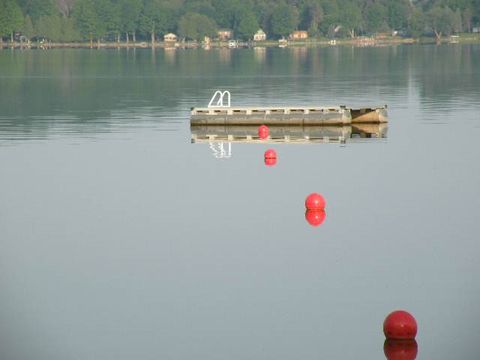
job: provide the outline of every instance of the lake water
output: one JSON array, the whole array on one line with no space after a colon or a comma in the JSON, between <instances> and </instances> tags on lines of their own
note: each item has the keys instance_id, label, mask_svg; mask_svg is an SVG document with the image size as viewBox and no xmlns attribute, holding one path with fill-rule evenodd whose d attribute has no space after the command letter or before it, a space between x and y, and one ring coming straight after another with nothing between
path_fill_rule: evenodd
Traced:
<instances>
[{"instance_id":1,"label":"lake water","mask_svg":"<svg viewBox=\"0 0 480 360\"><path fill-rule=\"evenodd\" d=\"M175 50L98 50L0 51L0 351L2 359L112 359L384 359L382 324L386 315L396 309L407 309L418 321L418 359L477 359L480 352L480 222L480 45L443 45L372 48L333 47L322 48ZM346 139L345 143L288 144L192 143L188 112L191 106L205 106L216 89L230 89L234 105L388 105L390 121L384 137ZM327 201L326 218L321 226L313 227L305 220L304 199L310 192L321 192ZM277 166L266 167L262 155L270 146L278 152Z\"/></svg>"}]
</instances>

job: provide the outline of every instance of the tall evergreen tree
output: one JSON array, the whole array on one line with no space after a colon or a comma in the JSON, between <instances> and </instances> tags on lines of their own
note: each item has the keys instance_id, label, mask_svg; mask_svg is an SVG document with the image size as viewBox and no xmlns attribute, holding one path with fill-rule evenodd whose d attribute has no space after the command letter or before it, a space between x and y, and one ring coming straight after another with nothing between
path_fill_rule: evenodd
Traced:
<instances>
[{"instance_id":1,"label":"tall evergreen tree","mask_svg":"<svg viewBox=\"0 0 480 360\"><path fill-rule=\"evenodd\" d=\"M80 33L84 38L88 38L92 47L93 39L97 38L98 34L103 33L103 24L100 23L100 19L97 13L95 6L95 0L77 0L73 9L73 15L78 29Z\"/></svg>"},{"instance_id":2,"label":"tall evergreen tree","mask_svg":"<svg viewBox=\"0 0 480 360\"><path fill-rule=\"evenodd\" d=\"M135 42L136 33L138 29L140 16L142 9L143 5L142 0L120 0L119 2L120 14L122 30L125 36L127 43L129 42L129 34L131 34Z\"/></svg>"},{"instance_id":3,"label":"tall evergreen tree","mask_svg":"<svg viewBox=\"0 0 480 360\"><path fill-rule=\"evenodd\" d=\"M25 15L29 15L34 23L41 17L44 16L56 15L59 12L56 4L55 0L17 0L22 9Z\"/></svg>"},{"instance_id":4,"label":"tall evergreen tree","mask_svg":"<svg viewBox=\"0 0 480 360\"><path fill-rule=\"evenodd\" d=\"M22 28L21 30L23 35L29 40L35 35L35 33L32 21L31 20L30 16L26 15L24 19L24 23Z\"/></svg>"},{"instance_id":5,"label":"tall evergreen tree","mask_svg":"<svg viewBox=\"0 0 480 360\"><path fill-rule=\"evenodd\" d=\"M21 30L24 21L21 9L18 5L15 0L0 0L0 37L10 35L11 42L15 41L14 40L14 32Z\"/></svg>"},{"instance_id":6,"label":"tall evergreen tree","mask_svg":"<svg viewBox=\"0 0 480 360\"><path fill-rule=\"evenodd\" d=\"M158 0L144 0L144 6L142 12L140 16L140 27L144 34L149 34L150 36L152 46L156 46L155 45L157 34L163 34L167 29L168 17L167 11L162 1Z\"/></svg>"}]
</instances>

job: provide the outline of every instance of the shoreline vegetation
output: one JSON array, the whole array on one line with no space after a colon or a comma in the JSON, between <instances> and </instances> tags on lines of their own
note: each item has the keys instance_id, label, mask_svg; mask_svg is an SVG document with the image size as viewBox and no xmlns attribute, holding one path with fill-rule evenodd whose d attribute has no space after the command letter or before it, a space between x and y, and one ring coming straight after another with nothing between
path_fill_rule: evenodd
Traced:
<instances>
[{"instance_id":1,"label":"shoreline vegetation","mask_svg":"<svg viewBox=\"0 0 480 360\"><path fill-rule=\"evenodd\" d=\"M27 48L143 48L248 47L349 45L358 46L378 46L407 43L480 43L480 0L239 0L0 0L0 47Z\"/></svg>"},{"instance_id":2,"label":"shoreline vegetation","mask_svg":"<svg viewBox=\"0 0 480 360\"><path fill-rule=\"evenodd\" d=\"M371 47L388 46L404 44L480 44L480 34L467 34L469 33L456 36L444 37L439 40L431 37L414 38L394 37L365 37L334 39L320 39L292 40L283 43L275 40L239 42L232 43L228 41L212 41L208 43L193 41L180 41L176 42L156 41L152 46L151 42L142 41L136 42L131 41L127 42L123 41L117 42L110 41L78 42L20 42L18 41L0 42L0 49L56 49L60 48L83 49L91 49L150 48L179 49L187 49L202 48L207 50L211 48L247 48L288 47L313 47L340 46L344 45L362 47Z\"/></svg>"}]
</instances>

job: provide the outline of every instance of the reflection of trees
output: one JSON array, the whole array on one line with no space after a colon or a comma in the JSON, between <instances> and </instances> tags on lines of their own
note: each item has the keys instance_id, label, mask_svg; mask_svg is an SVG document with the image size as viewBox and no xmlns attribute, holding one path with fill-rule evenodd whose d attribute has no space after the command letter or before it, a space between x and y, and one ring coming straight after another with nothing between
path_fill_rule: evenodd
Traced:
<instances>
[{"instance_id":1,"label":"reflection of trees","mask_svg":"<svg viewBox=\"0 0 480 360\"><path fill-rule=\"evenodd\" d=\"M480 55L479 46L406 46L375 48L335 47L305 49L291 48L268 48L259 58L258 49L245 49L205 51L201 49L187 50L156 50L154 57L150 49L94 50L0 51L0 132L13 131L45 133L57 126L75 126L82 131L108 131L120 117L126 122L141 121L142 115L162 117L165 113L180 112L187 116L189 107L205 104L215 89L226 88L234 91L234 104L257 103L275 98L275 106L285 101L291 103L294 95L308 97L320 105L330 101L354 103L359 94L377 95L380 88L388 94L405 94L412 76L416 79L421 98L440 99L444 104L459 98L478 101L476 86L480 81L480 73L474 71L475 61Z\"/></svg>"},{"instance_id":2,"label":"reflection of trees","mask_svg":"<svg viewBox=\"0 0 480 360\"><path fill-rule=\"evenodd\" d=\"M480 47L473 45L458 46L456 45L448 45L436 46L432 45L430 46L424 46L418 56L410 56L410 62L415 74L420 90L420 95L422 100L435 101L444 105L444 106L454 102L459 99L465 102L472 101L479 102L478 88L480 81L480 73L478 70L478 60L480 57Z\"/></svg>"}]
</instances>

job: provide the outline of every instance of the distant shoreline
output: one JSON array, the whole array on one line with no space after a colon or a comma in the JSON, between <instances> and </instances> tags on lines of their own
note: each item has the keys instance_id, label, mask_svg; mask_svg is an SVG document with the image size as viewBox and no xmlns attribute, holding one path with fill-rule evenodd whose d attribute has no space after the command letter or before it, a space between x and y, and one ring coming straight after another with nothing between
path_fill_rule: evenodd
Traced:
<instances>
[{"instance_id":1,"label":"distant shoreline","mask_svg":"<svg viewBox=\"0 0 480 360\"><path fill-rule=\"evenodd\" d=\"M466 34L456 37L444 37L438 42L433 38L423 38L419 39L409 38L388 38L358 37L354 39L337 39L333 40L321 39L309 39L302 41L290 41L285 45L280 45L278 41L271 40L256 42L238 42L238 48L257 47L263 48L272 47L314 47L337 46L347 45L361 47L369 47L390 46L404 44L430 44L441 43L480 44L480 34ZM147 48L152 48L152 44L148 42L95 42L85 42L60 43L56 42L32 42L28 43L14 42L15 43L7 42L0 43L0 49L56 49L60 48L97 49L119 49L124 48L128 49ZM153 48L175 49L198 48L210 49L211 48L229 48L229 42L225 41L214 41L209 44L204 44L191 41L185 42L167 42L159 41L154 44Z\"/></svg>"}]
</instances>

